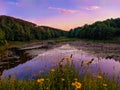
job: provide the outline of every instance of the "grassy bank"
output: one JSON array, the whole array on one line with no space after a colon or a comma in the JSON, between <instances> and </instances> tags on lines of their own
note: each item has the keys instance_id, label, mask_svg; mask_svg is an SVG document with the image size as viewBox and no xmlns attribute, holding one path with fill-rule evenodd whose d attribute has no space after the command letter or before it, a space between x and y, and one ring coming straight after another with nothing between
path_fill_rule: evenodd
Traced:
<instances>
[{"instance_id":1,"label":"grassy bank","mask_svg":"<svg viewBox=\"0 0 120 90\"><path fill-rule=\"evenodd\" d=\"M41 42L38 40L34 40L30 41L6 41L5 45L0 45L0 50L4 50L8 48L19 46L26 45L24 44L29 44L37 42Z\"/></svg>"},{"instance_id":2,"label":"grassy bank","mask_svg":"<svg viewBox=\"0 0 120 90\"><path fill-rule=\"evenodd\" d=\"M91 39L82 39L80 40L87 41L95 43L111 43L116 44L120 44L120 38L113 38L111 39L103 40L99 40L93 39L95 40Z\"/></svg>"},{"instance_id":3,"label":"grassy bank","mask_svg":"<svg viewBox=\"0 0 120 90\"><path fill-rule=\"evenodd\" d=\"M120 44L120 38L115 38L107 40L100 40L86 39L72 38L65 37L62 37L58 38L53 38L48 40L52 40L56 42L57 43L64 42L75 41L80 40L93 42L94 44L94 42L97 43L116 43ZM40 40L42 41L38 40L33 40L31 41L9 41L8 44L9 47L21 46L21 45L34 43L44 41L49 41L47 40ZM3 49L7 46L5 45L1 45L0 48L2 49L3 47Z\"/></svg>"},{"instance_id":4,"label":"grassy bank","mask_svg":"<svg viewBox=\"0 0 120 90\"><path fill-rule=\"evenodd\" d=\"M34 43L44 41L42 42L47 41L51 40L56 42L57 43L64 42L73 41L80 40L77 38L69 38L65 37L61 37L59 38L54 38L46 40L39 40L25 41L11 41L7 42L8 46L11 47L21 46L21 45ZM0 45L0 48L4 48L6 45L7 44L3 45Z\"/></svg>"},{"instance_id":5,"label":"grassy bank","mask_svg":"<svg viewBox=\"0 0 120 90\"><path fill-rule=\"evenodd\" d=\"M80 65L82 68L84 65L89 68L85 71L86 73L85 75L81 77L81 73L75 69L74 60L72 60L72 54L69 58L69 56L64 57L66 58L61 59L57 67L50 70L49 74L46 75L41 77L41 76L36 80L34 80L30 79L29 81L23 80L14 80L14 78L9 77L9 79L8 80L4 79L0 80L0 90L120 90L120 85L117 81L117 78L109 79L108 78L106 75L100 72L96 75L92 74L89 67L94 60L91 60L87 62L83 62L83 60Z\"/></svg>"},{"instance_id":6,"label":"grassy bank","mask_svg":"<svg viewBox=\"0 0 120 90\"><path fill-rule=\"evenodd\" d=\"M56 42L56 43L65 42L74 41L81 40L77 38L71 38L63 37L59 37L61 38L56 38L50 39Z\"/></svg>"}]
</instances>

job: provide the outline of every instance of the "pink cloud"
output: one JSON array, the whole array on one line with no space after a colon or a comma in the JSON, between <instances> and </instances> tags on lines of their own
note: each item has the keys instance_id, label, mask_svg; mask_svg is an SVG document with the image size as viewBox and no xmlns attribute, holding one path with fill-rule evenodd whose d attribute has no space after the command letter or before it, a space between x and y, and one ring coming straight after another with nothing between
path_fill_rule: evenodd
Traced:
<instances>
[{"instance_id":1,"label":"pink cloud","mask_svg":"<svg viewBox=\"0 0 120 90\"><path fill-rule=\"evenodd\" d=\"M55 10L59 12L60 13L69 14L70 13L74 13L79 12L77 10L65 9L61 8L49 7L48 8L48 9Z\"/></svg>"},{"instance_id":2,"label":"pink cloud","mask_svg":"<svg viewBox=\"0 0 120 90\"><path fill-rule=\"evenodd\" d=\"M79 27L77 26L82 26L87 23L91 23L93 19L93 17L92 17L88 14L86 12L80 11L76 14L72 14L66 15L64 17L64 15L52 17L45 18L47 17L43 18L39 18L33 19L31 20L30 18L30 21L35 23L41 26L41 25L44 26L48 26L61 29L66 30L70 30L72 28ZM68 23L66 23L67 20ZM70 18L73 17L75 18ZM55 23L58 22L60 23ZM81 17L83 18L80 18Z\"/></svg>"},{"instance_id":3,"label":"pink cloud","mask_svg":"<svg viewBox=\"0 0 120 90\"><path fill-rule=\"evenodd\" d=\"M98 6L90 6L85 8L87 10L97 10L101 8Z\"/></svg>"}]
</instances>

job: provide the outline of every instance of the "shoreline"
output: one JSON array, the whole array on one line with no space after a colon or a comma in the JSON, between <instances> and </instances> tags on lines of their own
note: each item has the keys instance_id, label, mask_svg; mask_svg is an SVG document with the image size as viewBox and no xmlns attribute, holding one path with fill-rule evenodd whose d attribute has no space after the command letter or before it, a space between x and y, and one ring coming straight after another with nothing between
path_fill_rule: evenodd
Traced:
<instances>
[{"instance_id":1,"label":"shoreline","mask_svg":"<svg viewBox=\"0 0 120 90\"><path fill-rule=\"evenodd\" d=\"M95 42L94 43L90 41L76 40L78 41L72 41L64 42L56 43L50 47L50 48L46 50L45 48L44 50L43 48L43 52L47 51L47 50L56 48L62 46L64 44L70 44L72 46L77 47L75 48L80 49L94 55L98 57L100 57L108 59L115 59L116 61L120 61L120 44L107 43ZM42 50L42 49L32 49L34 50L29 50L28 49L27 54L34 57L35 56L39 54L40 53L42 53L40 50ZM39 52L35 54L34 52ZM31 53L32 52L34 53Z\"/></svg>"},{"instance_id":2,"label":"shoreline","mask_svg":"<svg viewBox=\"0 0 120 90\"><path fill-rule=\"evenodd\" d=\"M116 61L120 61L120 44L107 43L103 43L99 42L101 43L96 42L92 43L94 42L87 41L83 41L79 40L80 41L70 42L71 45L75 46L79 49L81 49L90 53L97 56L98 57L100 57L108 59L115 59Z\"/></svg>"},{"instance_id":3,"label":"shoreline","mask_svg":"<svg viewBox=\"0 0 120 90\"><path fill-rule=\"evenodd\" d=\"M29 44L21 45L23 46L12 47L11 50L14 54L14 55L19 57L19 59L14 59L14 62L17 62L13 64L13 62L11 66L9 65L8 64L11 63L10 60L6 67L3 67L1 70L1 74L5 69L9 69L14 67L22 63L26 63L25 62L30 60L38 55L38 54L46 52L48 50L56 48L62 46L64 44L69 44L77 48L77 49L81 49L85 51L91 53L89 54L97 55L95 56L100 57L108 59L115 59L116 61L120 61L120 44L107 43L103 43L99 42L101 43L96 42L98 43L94 42L94 43L90 41L77 40L75 41L61 42L57 43L53 41L55 40L50 40L43 42L38 42ZM35 48L30 49L20 50L20 48L24 48L31 47L31 46L33 47L34 45ZM36 47L37 46L42 44L45 44L42 47ZM7 63L4 63L2 64L4 65L0 65L3 66ZM45 45L45 48L44 46Z\"/></svg>"}]
</instances>

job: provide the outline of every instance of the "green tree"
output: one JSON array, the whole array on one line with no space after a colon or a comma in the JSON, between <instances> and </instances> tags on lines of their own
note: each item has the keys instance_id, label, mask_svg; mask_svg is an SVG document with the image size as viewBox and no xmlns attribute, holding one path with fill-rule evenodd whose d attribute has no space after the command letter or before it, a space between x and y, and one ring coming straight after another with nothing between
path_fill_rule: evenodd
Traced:
<instances>
[{"instance_id":1,"label":"green tree","mask_svg":"<svg viewBox=\"0 0 120 90\"><path fill-rule=\"evenodd\" d=\"M5 38L5 34L0 28L0 44L4 44Z\"/></svg>"}]
</instances>

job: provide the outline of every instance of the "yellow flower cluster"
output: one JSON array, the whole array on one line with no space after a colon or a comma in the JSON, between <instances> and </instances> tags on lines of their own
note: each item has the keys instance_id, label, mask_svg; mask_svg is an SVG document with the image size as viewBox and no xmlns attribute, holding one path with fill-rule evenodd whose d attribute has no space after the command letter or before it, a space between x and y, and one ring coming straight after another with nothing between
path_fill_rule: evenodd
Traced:
<instances>
[{"instance_id":1,"label":"yellow flower cluster","mask_svg":"<svg viewBox=\"0 0 120 90\"><path fill-rule=\"evenodd\" d=\"M98 75L97 77L98 79L102 79L102 76Z\"/></svg>"},{"instance_id":2,"label":"yellow flower cluster","mask_svg":"<svg viewBox=\"0 0 120 90\"><path fill-rule=\"evenodd\" d=\"M68 56L65 57L65 58L68 63L70 61L70 57Z\"/></svg>"},{"instance_id":3,"label":"yellow flower cluster","mask_svg":"<svg viewBox=\"0 0 120 90\"><path fill-rule=\"evenodd\" d=\"M73 85L76 89L80 89L82 86L83 85L79 82L76 81L72 83L72 87Z\"/></svg>"},{"instance_id":4,"label":"yellow flower cluster","mask_svg":"<svg viewBox=\"0 0 120 90\"><path fill-rule=\"evenodd\" d=\"M79 80L77 79L79 78L74 78L75 81Z\"/></svg>"},{"instance_id":5,"label":"yellow flower cluster","mask_svg":"<svg viewBox=\"0 0 120 90\"><path fill-rule=\"evenodd\" d=\"M36 81L41 84L44 82L44 78L41 78Z\"/></svg>"},{"instance_id":6,"label":"yellow flower cluster","mask_svg":"<svg viewBox=\"0 0 120 90\"><path fill-rule=\"evenodd\" d=\"M55 69L52 69L49 71L54 72L55 72Z\"/></svg>"},{"instance_id":7,"label":"yellow flower cluster","mask_svg":"<svg viewBox=\"0 0 120 90\"><path fill-rule=\"evenodd\" d=\"M65 81L65 79L63 78L61 78L61 81Z\"/></svg>"},{"instance_id":8,"label":"yellow flower cluster","mask_svg":"<svg viewBox=\"0 0 120 90\"><path fill-rule=\"evenodd\" d=\"M90 65L90 61L86 61L85 63L86 65Z\"/></svg>"},{"instance_id":9,"label":"yellow flower cluster","mask_svg":"<svg viewBox=\"0 0 120 90\"><path fill-rule=\"evenodd\" d=\"M89 60L91 61L86 61L85 64L89 66L94 60L94 59Z\"/></svg>"},{"instance_id":10,"label":"yellow flower cluster","mask_svg":"<svg viewBox=\"0 0 120 90\"><path fill-rule=\"evenodd\" d=\"M103 82L103 86L106 87L108 85L104 83Z\"/></svg>"}]
</instances>

